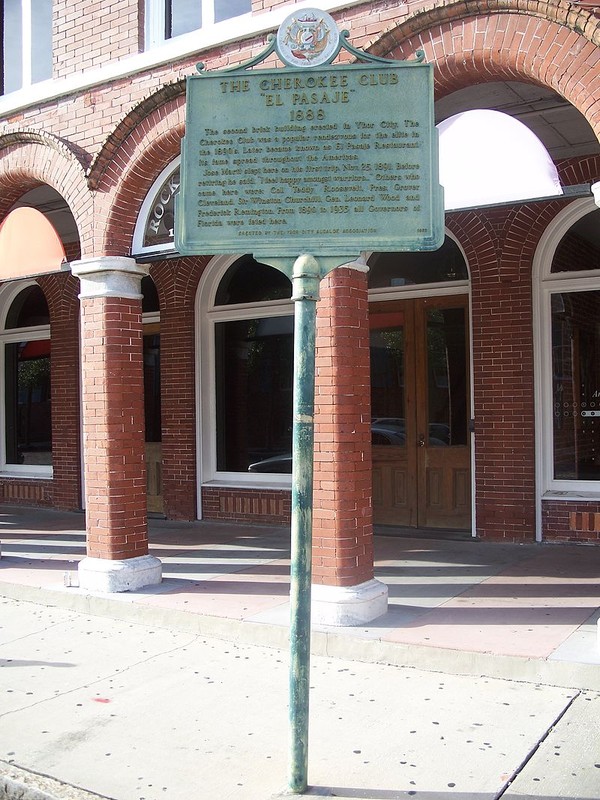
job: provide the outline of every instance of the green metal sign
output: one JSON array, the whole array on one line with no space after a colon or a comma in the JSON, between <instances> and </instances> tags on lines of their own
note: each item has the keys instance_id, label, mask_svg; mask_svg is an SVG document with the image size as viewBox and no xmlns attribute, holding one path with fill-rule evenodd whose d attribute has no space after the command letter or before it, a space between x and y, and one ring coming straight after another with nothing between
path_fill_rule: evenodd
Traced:
<instances>
[{"instance_id":1,"label":"green metal sign","mask_svg":"<svg viewBox=\"0 0 600 800\"><path fill-rule=\"evenodd\" d=\"M176 247L183 254L252 253L259 258L307 253L356 256L363 250L412 251L437 249L443 241L443 196L438 182L437 133L433 121L433 66L417 62L388 62L304 69L265 69L199 74L188 78L186 132L183 144Z\"/></svg>"}]
</instances>

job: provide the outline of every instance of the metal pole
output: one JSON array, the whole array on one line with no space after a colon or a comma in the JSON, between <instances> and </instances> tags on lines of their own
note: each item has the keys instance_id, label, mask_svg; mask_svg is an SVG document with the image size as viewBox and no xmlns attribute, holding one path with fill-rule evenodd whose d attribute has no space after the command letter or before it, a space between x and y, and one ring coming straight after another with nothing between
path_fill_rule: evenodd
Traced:
<instances>
[{"instance_id":1,"label":"metal pole","mask_svg":"<svg viewBox=\"0 0 600 800\"><path fill-rule=\"evenodd\" d=\"M295 302L293 442L290 607L290 662L289 685L290 747L289 788L293 793L302 794L307 788L309 698L312 528L315 363L316 311L320 279L318 262L311 255L302 255L294 262L292 298Z\"/></svg>"}]
</instances>

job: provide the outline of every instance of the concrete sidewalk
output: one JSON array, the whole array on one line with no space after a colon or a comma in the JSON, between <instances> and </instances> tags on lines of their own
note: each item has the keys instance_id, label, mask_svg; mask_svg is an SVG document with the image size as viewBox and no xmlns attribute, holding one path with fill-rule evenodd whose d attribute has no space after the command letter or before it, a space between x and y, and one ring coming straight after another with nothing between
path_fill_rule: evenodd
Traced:
<instances>
[{"instance_id":1,"label":"concrete sidewalk","mask_svg":"<svg viewBox=\"0 0 600 800\"><path fill-rule=\"evenodd\" d=\"M97 796L119 800L264 800L283 794L287 781L287 655L276 648L228 642L198 634L2 598L0 602L0 796L20 800L90 800ZM309 794L368 800L497 800L596 800L600 795L600 693L545 684L467 676L313 655L311 675L311 714L309 744Z\"/></svg>"},{"instance_id":2,"label":"concrete sidewalk","mask_svg":"<svg viewBox=\"0 0 600 800\"><path fill-rule=\"evenodd\" d=\"M600 547L490 544L461 537L439 539L432 536L380 535L375 536L376 577L389 586L389 612L365 628L316 628L313 632L313 653L362 661L411 666L450 673L541 681L567 687L600 690L600 650L596 624L600 611ZM150 551L163 561L163 583L152 589L114 595L93 595L77 589L77 563L85 554L84 515L5 507L0 514L0 595L112 618L244 642L286 648L289 613L289 529L202 522L182 523L152 520L150 524Z\"/></svg>"}]
</instances>

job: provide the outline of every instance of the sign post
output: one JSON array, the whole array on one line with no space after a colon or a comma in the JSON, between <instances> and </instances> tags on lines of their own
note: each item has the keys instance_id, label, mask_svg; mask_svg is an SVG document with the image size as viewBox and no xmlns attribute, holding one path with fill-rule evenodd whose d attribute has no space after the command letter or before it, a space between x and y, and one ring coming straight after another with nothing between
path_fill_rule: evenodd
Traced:
<instances>
[{"instance_id":1,"label":"sign post","mask_svg":"<svg viewBox=\"0 0 600 800\"><path fill-rule=\"evenodd\" d=\"M290 728L289 747L289 787L292 792L302 793L307 786L310 659L312 517L314 428L315 362L316 306L319 290L320 270L318 262L309 254L297 258L294 264L292 298L295 302L294 343L293 439L292 448L292 514L291 537L289 711Z\"/></svg>"},{"instance_id":2,"label":"sign post","mask_svg":"<svg viewBox=\"0 0 600 800\"><path fill-rule=\"evenodd\" d=\"M433 72L420 55L412 62L389 61L355 49L328 14L316 9L302 9L289 15L261 54L240 66L210 73L198 64L199 74L187 78L186 134L182 144L181 184L176 206L175 242L183 255L248 253L284 272L292 281L295 307L292 502L290 601L290 663L289 682L290 747L288 789L298 795L307 789L309 690L316 308L321 278L334 268L357 258L363 250L417 251L438 249L444 238L443 195L438 182L437 135L433 122ZM252 69L274 52L286 66L278 69ZM331 65L342 47L357 59L355 63Z\"/></svg>"}]
</instances>

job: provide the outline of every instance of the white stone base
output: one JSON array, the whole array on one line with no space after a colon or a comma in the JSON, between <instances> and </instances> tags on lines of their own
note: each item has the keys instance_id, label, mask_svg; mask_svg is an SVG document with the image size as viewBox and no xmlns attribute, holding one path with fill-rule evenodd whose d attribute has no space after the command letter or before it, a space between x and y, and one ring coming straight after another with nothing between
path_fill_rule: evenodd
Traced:
<instances>
[{"instance_id":1,"label":"white stone base","mask_svg":"<svg viewBox=\"0 0 600 800\"><path fill-rule=\"evenodd\" d=\"M135 590L147 586L160 584L162 580L162 564L160 560L150 555L146 555L129 559L119 560L86 557L78 564L79 584L80 588L97 592L115 593Z\"/></svg>"},{"instance_id":2,"label":"white stone base","mask_svg":"<svg viewBox=\"0 0 600 800\"><path fill-rule=\"evenodd\" d=\"M600 619L598 619L597 624L597 644L598 650L600 653Z\"/></svg>"},{"instance_id":3,"label":"white stone base","mask_svg":"<svg viewBox=\"0 0 600 800\"><path fill-rule=\"evenodd\" d=\"M339 626L361 626L373 621L387 612L388 600L388 586L375 579L354 586L332 586L313 584L312 589L311 615L312 621L316 624Z\"/></svg>"}]
</instances>

